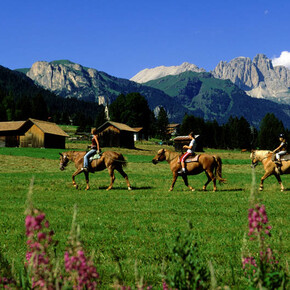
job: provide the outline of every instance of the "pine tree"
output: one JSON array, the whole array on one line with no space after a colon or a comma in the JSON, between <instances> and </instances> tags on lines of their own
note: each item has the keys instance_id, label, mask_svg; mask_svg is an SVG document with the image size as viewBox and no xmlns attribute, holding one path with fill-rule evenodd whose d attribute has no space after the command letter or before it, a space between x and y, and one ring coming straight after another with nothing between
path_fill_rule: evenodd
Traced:
<instances>
[{"instance_id":1,"label":"pine tree","mask_svg":"<svg viewBox=\"0 0 290 290\"><path fill-rule=\"evenodd\" d=\"M285 129L283 123L278 119L276 117L273 113L269 113L265 115L260 124L260 130L258 136L258 140L259 148L262 149L268 150L272 150L278 146L279 144L279 134L284 133Z\"/></svg>"},{"instance_id":2,"label":"pine tree","mask_svg":"<svg viewBox=\"0 0 290 290\"><path fill-rule=\"evenodd\" d=\"M168 118L166 110L162 107L160 107L160 109L156 122L157 137L163 140L168 140L170 136L167 133L167 129L169 122L168 123Z\"/></svg>"}]
</instances>

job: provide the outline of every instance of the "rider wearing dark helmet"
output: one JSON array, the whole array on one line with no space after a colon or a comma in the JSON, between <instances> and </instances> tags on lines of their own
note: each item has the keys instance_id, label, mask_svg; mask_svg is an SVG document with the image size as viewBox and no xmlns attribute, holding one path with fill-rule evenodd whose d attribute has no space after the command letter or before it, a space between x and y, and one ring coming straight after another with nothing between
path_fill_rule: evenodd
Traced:
<instances>
[{"instance_id":1,"label":"rider wearing dark helmet","mask_svg":"<svg viewBox=\"0 0 290 290\"><path fill-rule=\"evenodd\" d=\"M288 145L286 141L285 136L284 134L280 134L279 137L280 145L272 152L275 153L276 153L276 157L278 165L279 164L281 164L281 156L286 154L287 152L287 145Z\"/></svg>"}]
</instances>

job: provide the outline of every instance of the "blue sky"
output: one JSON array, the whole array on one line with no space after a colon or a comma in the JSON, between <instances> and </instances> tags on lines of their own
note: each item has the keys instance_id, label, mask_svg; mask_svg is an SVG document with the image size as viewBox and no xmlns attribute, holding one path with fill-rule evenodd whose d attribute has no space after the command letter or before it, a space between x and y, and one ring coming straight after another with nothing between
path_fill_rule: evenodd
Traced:
<instances>
[{"instance_id":1,"label":"blue sky","mask_svg":"<svg viewBox=\"0 0 290 290\"><path fill-rule=\"evenodd\" d=\"M169 0L165 1L151 0L66 0L26 0L0 1L0 64L11 69L29 67L36 61L49 61L63 59L68 59L79 64L106 72L117 77L130 78L143 69L164 65L168 66L181 64L186 61L211 71L222 60L227 61L240 56L246 56L252 59L260 52L271 58L277 57L277 61L288 62L290 57L290 0L242 0L238 1L230 0ZM285 56L279 58L283 51Z\"/></svg>"}]
</instances>

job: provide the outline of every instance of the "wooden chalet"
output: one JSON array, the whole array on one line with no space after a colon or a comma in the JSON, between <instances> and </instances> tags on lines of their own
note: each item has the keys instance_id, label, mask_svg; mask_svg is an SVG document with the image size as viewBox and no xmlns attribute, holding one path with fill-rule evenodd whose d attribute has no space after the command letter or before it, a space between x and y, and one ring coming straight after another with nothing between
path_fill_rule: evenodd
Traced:
<instances>
[{"instance_id":1,"label":"wooden chalet","mask_svg":"<svg viewBox=\"0 0 290 290\"><path fill-rule=\"evenodd\" d=\"M132 128L135 130L134 137L134 141L143 140L145 139L145 137L143 133L143 127L139 127L135 128Z\"/></svg>"},{"instance_id":2,"label":"wooden chalet","mask_svg":"<svg viewBox=\"0 0 290 290\"><path fill-rule=\"evenodd\" d=\"M25 121L12 121L10 122L0 122L0 147L19 147L20 141L20 136L24 133L19 129L24 125Z\"/></svg>"},{"instance_id":3,"label":"wooden chalet","mask_svg":"<svg viewBox=\"0 0 290 290\"><path fill-rule=\"evenodd\" d=\"M133 148L135 147L134 142L134 135L136 132L136 130L132 128L125 124L120 123L111 121L107 121L97 129L99 142L101 147L118 147Z\"/></svg>"},{"instance_id":4,"label":"wooden chalet","mask_svg":"<svg viewBox=\"0 0 290 290\"><path fill-rule=\"evenodd\" d=\"M176 136L178 132L180 125L181 124L168 124L167 129L167 134L171 135L172 136Z\"/></svg>"},{"instance_id":5,"label":"wooden chalet","mask_svg":"<svg viewBox=\"0 0 290 290\"><path fill-rule=\"evenodd\" d=\"M49 122L33 119L29 119L25 121L0 122L0 139L2 139L2 145L4 141L6 147L30 147L61 148L65 148L65 138L69 136L56 124Z\"/></svg>"}]
</instances>

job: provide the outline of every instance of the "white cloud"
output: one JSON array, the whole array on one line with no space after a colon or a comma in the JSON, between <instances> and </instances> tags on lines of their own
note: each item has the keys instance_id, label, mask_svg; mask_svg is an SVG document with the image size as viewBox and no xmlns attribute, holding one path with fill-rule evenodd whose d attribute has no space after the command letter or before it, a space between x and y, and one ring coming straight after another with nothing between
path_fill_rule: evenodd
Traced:
<instances>
[{"instance_id":1,"label":"white cloud","mask_svg":"<svg viewBox=\"0 0 290 290\"><path fill-rule=\"evenodd\" d=\"M280 56L278 57L273 57L272 60L273 66L277 66L281 65L287 67L289 70L290 68L290 52L288 51L282 51Z\"/></svg>"}]
</instances>

